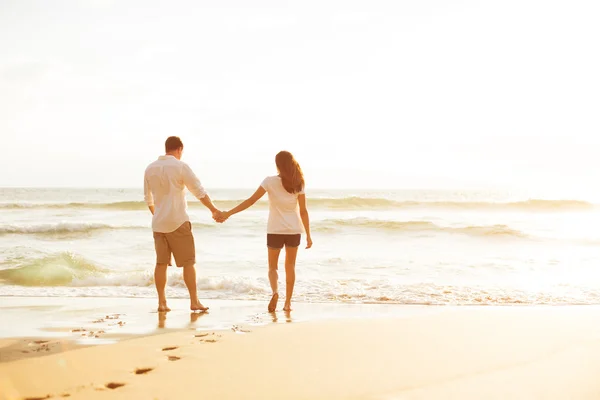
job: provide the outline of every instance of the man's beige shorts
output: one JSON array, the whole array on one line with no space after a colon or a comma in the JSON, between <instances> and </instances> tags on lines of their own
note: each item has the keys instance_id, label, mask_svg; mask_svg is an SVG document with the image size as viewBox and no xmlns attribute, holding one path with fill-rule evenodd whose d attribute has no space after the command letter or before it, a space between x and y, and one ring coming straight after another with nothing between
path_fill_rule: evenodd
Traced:
<instances>
[{"instance_id":1,"label":"man's beige shorts","mask_svg":"<svg viewBox=\"0 0 600 400\"><path fill-rule=\"evenodd\" d=\"M169 233L165 233L153 232L157 259L156 261L157 265L162 264L172 265L171 260L171 255L173 255L175 260L176 266L181 267L187 267L195 265L195 245L191 223L187 221L174 231Z\"/></svg>"}]
</instances>

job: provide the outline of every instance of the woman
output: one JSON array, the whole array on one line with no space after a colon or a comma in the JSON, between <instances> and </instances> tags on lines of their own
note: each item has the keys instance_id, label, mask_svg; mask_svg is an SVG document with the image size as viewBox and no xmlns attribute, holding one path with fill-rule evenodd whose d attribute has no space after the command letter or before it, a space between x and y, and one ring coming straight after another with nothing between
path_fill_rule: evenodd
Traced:
<instances>
[{"instance_id":1,"label":"woman","mask_svg":"<svg viewBox=\"0 0 600 400\"><path fill-rule=\"evenodd\" d=\"M272 291L272 296L268 306L269 313L275 311L278 299L278 262L281 249L285 246L286 252L285 268L286 274L286 296L284 311L291 311L291 301L295 280L295 265L297 253L301 240L301 233L306 232L307 249L312 247L312 242L304 189L305 185L302 170L292 154L286 151L282 151L277 154L275 159L278 175L265 178L260 186L252 196L231 210L223 213L221 218L216 219L220 222L254 205L264 194L268 192L269 204L269 214L267 230L267 238L269 273L269 279Z\"/></svg>"}]
</instances>

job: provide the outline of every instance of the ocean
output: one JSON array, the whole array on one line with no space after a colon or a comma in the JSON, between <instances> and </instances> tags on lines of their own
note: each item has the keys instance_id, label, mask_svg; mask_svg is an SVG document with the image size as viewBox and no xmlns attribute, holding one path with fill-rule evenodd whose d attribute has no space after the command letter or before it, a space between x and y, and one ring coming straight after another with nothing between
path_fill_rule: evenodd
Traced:
<instances>
[{"instance_id":1,"label":"ocean","mask_svg":"<svg viewBox=\"0 0 600 400\"><path fill-rule=\"evenodd\" d=\"M409 190L385 191L363 190L314 190L306 193L314 244L312 249L304 250L304 237L298 262L294 302L387 303L432 305L529 304L599 304L600 297L600 207L587 199L545 199L498 191ZM28 189L0 188L0 296L77 297L155 297L153 276L154 254L150 214L144 202L142 189ZM189 197L189 210L197 245L198 286L201 299L268 300L270 293L267 275L266 227L268 208L265 196L257 205L222 224L213 223L210 213L195 199ZM253 193L252 189L208 190L216 205L223 210L231 208ZM171 298L187 298L180 268L170 268L167 295ZM285 273L281 263L280 284L284 293Z\"/></svg>"}]
</instances>

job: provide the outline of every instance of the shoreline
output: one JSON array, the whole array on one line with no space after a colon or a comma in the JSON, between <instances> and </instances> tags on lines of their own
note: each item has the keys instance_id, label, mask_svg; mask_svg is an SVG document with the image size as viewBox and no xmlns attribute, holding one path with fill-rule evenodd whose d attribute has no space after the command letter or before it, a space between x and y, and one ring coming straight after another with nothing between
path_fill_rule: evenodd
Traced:
<instances>
[{"instance_id":1,"label":"shoreline","mask_svg":"<svg viewBox=\"0 0 600 400\"><path fill-rule=\"evenodd\" d=\"M0 364L21 359L32 358L88 347L111 345L125 340L184 331L226 331L239 328L243 326L253 328L274 324L308 322L312 321L351 318L398 317L437 312L435 307L416 305L378 304L294 303L294 309L290 314L281 310L282 301L274 314L266 312L267 302L254 300L205 300L210 309L205 313L189 311L189 301L185 299L172 299L168 301L172 311L165 313L156 312L156 298L64 297L50 297L0 296L0 315L3 321L0 331Z\"/></svg>"}]
</instances>

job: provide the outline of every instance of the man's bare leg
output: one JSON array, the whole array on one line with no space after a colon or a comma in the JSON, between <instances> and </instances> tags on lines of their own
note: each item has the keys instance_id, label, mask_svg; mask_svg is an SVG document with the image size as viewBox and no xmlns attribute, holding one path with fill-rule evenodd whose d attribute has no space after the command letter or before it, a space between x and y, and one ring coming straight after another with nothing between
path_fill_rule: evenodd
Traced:
<instances>
[{"instance_id":1,"label":"man's bare leg","mask_svg":"<svg viewBox=\"0 0 600 400\"><path fill-rule=\"evenodd\" d=\"M184 281L189 292L190 298L190 309L193 311L205 311L210 308L204 306L199 300L197 295L196 278L196 274L195 265L189 266L183 266L184 272L183 270Z\"/></svg>"},{"instance_id":2,"label":"man's bare leg","mask_svg":"<svg viewBox=\"0 0 600 400\"><path fill-rule=\"evenodd\" d=\"M158 312L167 312L171 310L167 305L165 290L167 282L167 272L168 264L157 264L155 268L154 276L155 284L158 296Z\"/></svg>"},{"instance_id":3,"label":"man's bare leg","mask_svg":"<svg viewBox=\"0 0 600 400\"><path fill-rule=\"evenodd\" d=\"M295 265L298 251L298 247L286 247L286 258L285 262L286 278L286 298L283 310L286 311L291 311L291 300L295 283Z\"/></svg>"},{"instance_id":4,"label":"man's bare leg","mask_svg":"<svg viewBox=\"0 0 600 400\"><path fill-rule=\"evenodd\" d=\"M278 261L281 249L268 248L268 256L269 270L268 275L270 284L272 291L272 296L270 301L268 305L268 312L274 312L276 308L278 300Z\"/></svg>"}]
</instances>

